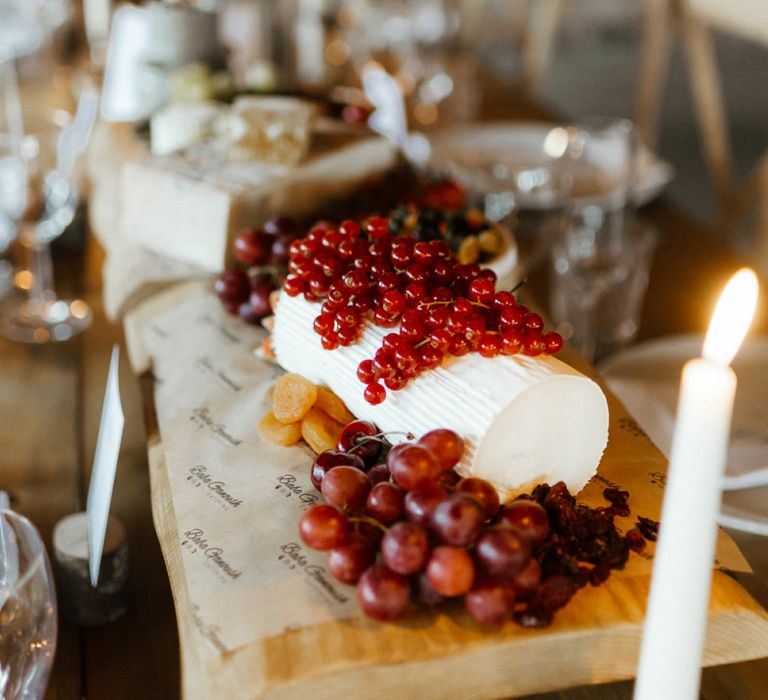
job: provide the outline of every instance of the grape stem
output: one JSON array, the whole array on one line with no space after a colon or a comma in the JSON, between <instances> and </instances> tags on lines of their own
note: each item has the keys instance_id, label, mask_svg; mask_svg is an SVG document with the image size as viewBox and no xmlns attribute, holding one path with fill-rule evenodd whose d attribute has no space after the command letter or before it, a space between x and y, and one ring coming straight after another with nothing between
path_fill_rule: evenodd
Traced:
<instances>
[{"instance_id":1,"label":"grape stem","mask_svg":"<svg viewBox=\"0 0 768 700\"><path fill-rule=\"evenodd\" d=\"M411 432L395 431L388 431L369 436L358 436L353 439L354 445L346 452L353 453L356 449L360 448L369 442L377 442L381 444L387 442L384 438L389 435L401 435L406 437L406 439L411 440L415 439L415 436Z\"/></svg>"},{"instance_id":2,"label":"grape stem","mask_svg":"<svg viewBox=\"0 0 768 700\"><path fill-rule=\"evenodd\" d=\"M367 523L378 528L385 533L389 530L377 520L368 516L358 515L360 516L352 516L348 518L349 522L354 523L358 523L360 522Z\"/></svg>"}]
</instances>

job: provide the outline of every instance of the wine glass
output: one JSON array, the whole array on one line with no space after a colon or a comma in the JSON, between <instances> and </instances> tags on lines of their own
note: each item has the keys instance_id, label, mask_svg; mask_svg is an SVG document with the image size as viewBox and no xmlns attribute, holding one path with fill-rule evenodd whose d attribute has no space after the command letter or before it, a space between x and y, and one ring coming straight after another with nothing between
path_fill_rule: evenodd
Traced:
<instances>
[{"instance_id":1,"label":"wine glass","mask_svg":"<svg viewBox=\"0 0 768 700\"><path fill-rule=\"evenodd\" d=\"M44 545L36 528L24 517L8 509L6 495L0 491L0 697L4 700L31 700L43 697L55 653L57 630L57 606L52 573Z\"/></svg>"},{"instance_id":2,"label":"wine glass","mask_svg":"<svg viewBox=\"0 0 768 700\"><path fill-rule=\"evenodd\" d=\"M70 301L57 298L54 288L50 244L72 222L78 202L78 170L76 162L83 152L96 112L97 100L95 90L87 86L81 92L75 117L71 120L66 111L59 109L46 110L41 120L38 113L36 120L21 120L20 113L12 116L14 87L8 88L14 73L5 63L6 88L4 94L9 124L15 121L23 124L21 137L9 129L11 143L21 141L26 147L23 152L17 147L15 156L25 166L26 192L25 205L18 220L18 238L27 255L27 293L14 296L6 301L0 315L0 332L9 339L31 343L44 343L52 341L65 341L90 326L91 312L86 303L79 299Z\"/></svg>"},{"instance_id":3,"label":"wine glass","mask_svg":"<svg viewBox=\"0 0 768 700\"><path fill-rule=\"evenodd\" d=\"M7 252L16 235L16 225L27 205L27 173L25 152L29 145L24 138L20 104L16 80L15 65L8 54L0 56L0 92L4 109L2 113L4 128L0 134L0 257ZM12 266L8 260L0 259L0 297L9 292L12 270Z\"/></svg>"}]
</instances>

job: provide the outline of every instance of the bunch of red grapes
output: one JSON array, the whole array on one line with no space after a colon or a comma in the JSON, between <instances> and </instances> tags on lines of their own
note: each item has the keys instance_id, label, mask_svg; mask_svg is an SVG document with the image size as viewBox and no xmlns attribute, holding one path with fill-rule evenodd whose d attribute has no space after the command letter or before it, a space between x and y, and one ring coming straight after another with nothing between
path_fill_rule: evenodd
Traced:
<instances>
[{"instance_id":1,"label":"bunch of red grapes","mask_svg":"<svg viewBox=\"0 0 768 700\"><path fill-rule=\"evenodd\" d=\"M322 302L319 315L314 319L314 330L320 335L323 347L329 350L356 343L366 321L394 331L386 336L373 358L361 361L356 374L364 385L364 398L371 404L382 403L387 390L399 390L425 370L434 369L449 355L458 357L474 351L489 358L499 355L558 353L563 343L561 336L554 332L544 333L542 318L517 302L511 291L495 291L496 274L475 264L459 264L443 240L419 241L412 237L392 237L388 218L370 217L361 224L350 219L337 226L325 223L315 225L305 238L294 240L289 247L288 275L283 288L291 296L303 295L308 301Z\"/></svg>"},{"instance_id":2,"label":"bunch of red grapes","mask_svg":"<svg viewBox=\"0 0 768 700\"><path fill-rule=\"evenodd\" d=\"M289 246L298 237L298 223L287 217L273 217L267 221L261 229L245 228L238 232L234 241L234 257L242 267L233 267L223 272L215 282L215 290L227 312L238 315L245 321L252 324L259 324L262 319L272 314L269 295L278 288L285 274L285 268L289 259Z\"/></svg>"},{"instance_id":3,"label":"bunch of red grapes","mask_svg":"<svg viewBox=\"0 0 768 700\"><path fill-rule=\"evenodd\" d=\"M549 625L555 611L564 606L581 586L602 583L614 568L623 568L630 550L644 547L644 539L633 529L632 537L620 535L613 524L614 515L628 515L627 492L607 490L610 506L596 509L577 503L564 484L537 487L533 494L502 506L494 486L480 478L460 478L453 469L464 452L464 441L453 431L438 428L417 440L389 448L372 423L358 420L346 425L340 435L337 449L319 453L312 466L311 481L324 495L325 503L313 506L300 518L299 533L306 546L329 553L328 568L341 583L356 584L359 603L366 615L382 621L400 618L411 603L431 606L450 599L462 599L467 612L482 625L498 625L512 619L525 626Z\"/></svg>"}]
</instances>

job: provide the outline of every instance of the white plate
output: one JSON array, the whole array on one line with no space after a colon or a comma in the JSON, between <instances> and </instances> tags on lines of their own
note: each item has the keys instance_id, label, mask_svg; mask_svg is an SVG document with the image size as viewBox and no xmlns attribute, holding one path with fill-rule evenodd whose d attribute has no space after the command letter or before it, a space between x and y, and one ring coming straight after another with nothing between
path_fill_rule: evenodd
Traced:
<instances>
[{"instance_id":1,"label":"white plate","mask_svg":"<svg viewBox=\"0 0 768 700\"><path fill-rule=\"evenodd\" d=\"M724 493L720 520L721 524L755 533L768 535L768 337L747 338L732 365L738 379L726 476L723 483ZM607 360L600 368L609 387L622 401L661 450L668 455L671 443L681 370L684 362L701 354L702 336L674 336L637 345Z\"/></svg>"},{"instance_id":2,"label":"white plate","mask_svg":"<svg viewBox=\"0 0 768 700\"><path fill-rule=\"evenodd\" d=\"M544 142L553 126L536 123L513 122L498 122L449 128L435 133L430 138L432 149L432 162L438 165L447 162L463 153L470 153L477 158L487 154L489 159L496 158L502 150L509 160L513 159L523 165L532 165L546 162L543 147ZM641 146L638 157L638 180L634 189L635 204L642 205L652 200L660 194L673 177L674 169L669 163L660 159L648 149ZM589 201L593 197L582 197L580 201ZM600 168L601 163L597 161L596 166Z\"/></svg>"}]
</instances>

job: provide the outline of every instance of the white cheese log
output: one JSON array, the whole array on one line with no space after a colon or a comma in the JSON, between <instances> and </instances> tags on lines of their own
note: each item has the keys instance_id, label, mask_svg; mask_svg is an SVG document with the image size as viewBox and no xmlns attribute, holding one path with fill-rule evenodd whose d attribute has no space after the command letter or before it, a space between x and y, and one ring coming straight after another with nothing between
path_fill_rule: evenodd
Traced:
<instances>
[{"instance_id":1,"label":"white cheese log","mask_svg":"<svg viewBox=\"0 0 768 700\"><path fill-rule=\"evenodd\" d=\"M278 363L288 371L301 374L314 383L328 385L357 417L375 422L382 431L407 431L419 436L434 428L449 428L460 434L468 445L459 470L491 481L502 494L509 495L538 483L564 481L572 492L579 492L595 472L608 440L608 410L606 398L596 383L554 357L499 356L490 360L475 353L451 359L447 365L425 372L399 391L387 391L386 401L374 407L363 399L364 386L355 375L359 362L374 355L387 331L368 323L358 344L332 351L324 350L311 324L319 312L320 305L282 293L275 315L273 345ZM404 439L394 435L393 443Z\"/></svg>"}]
</instances>

